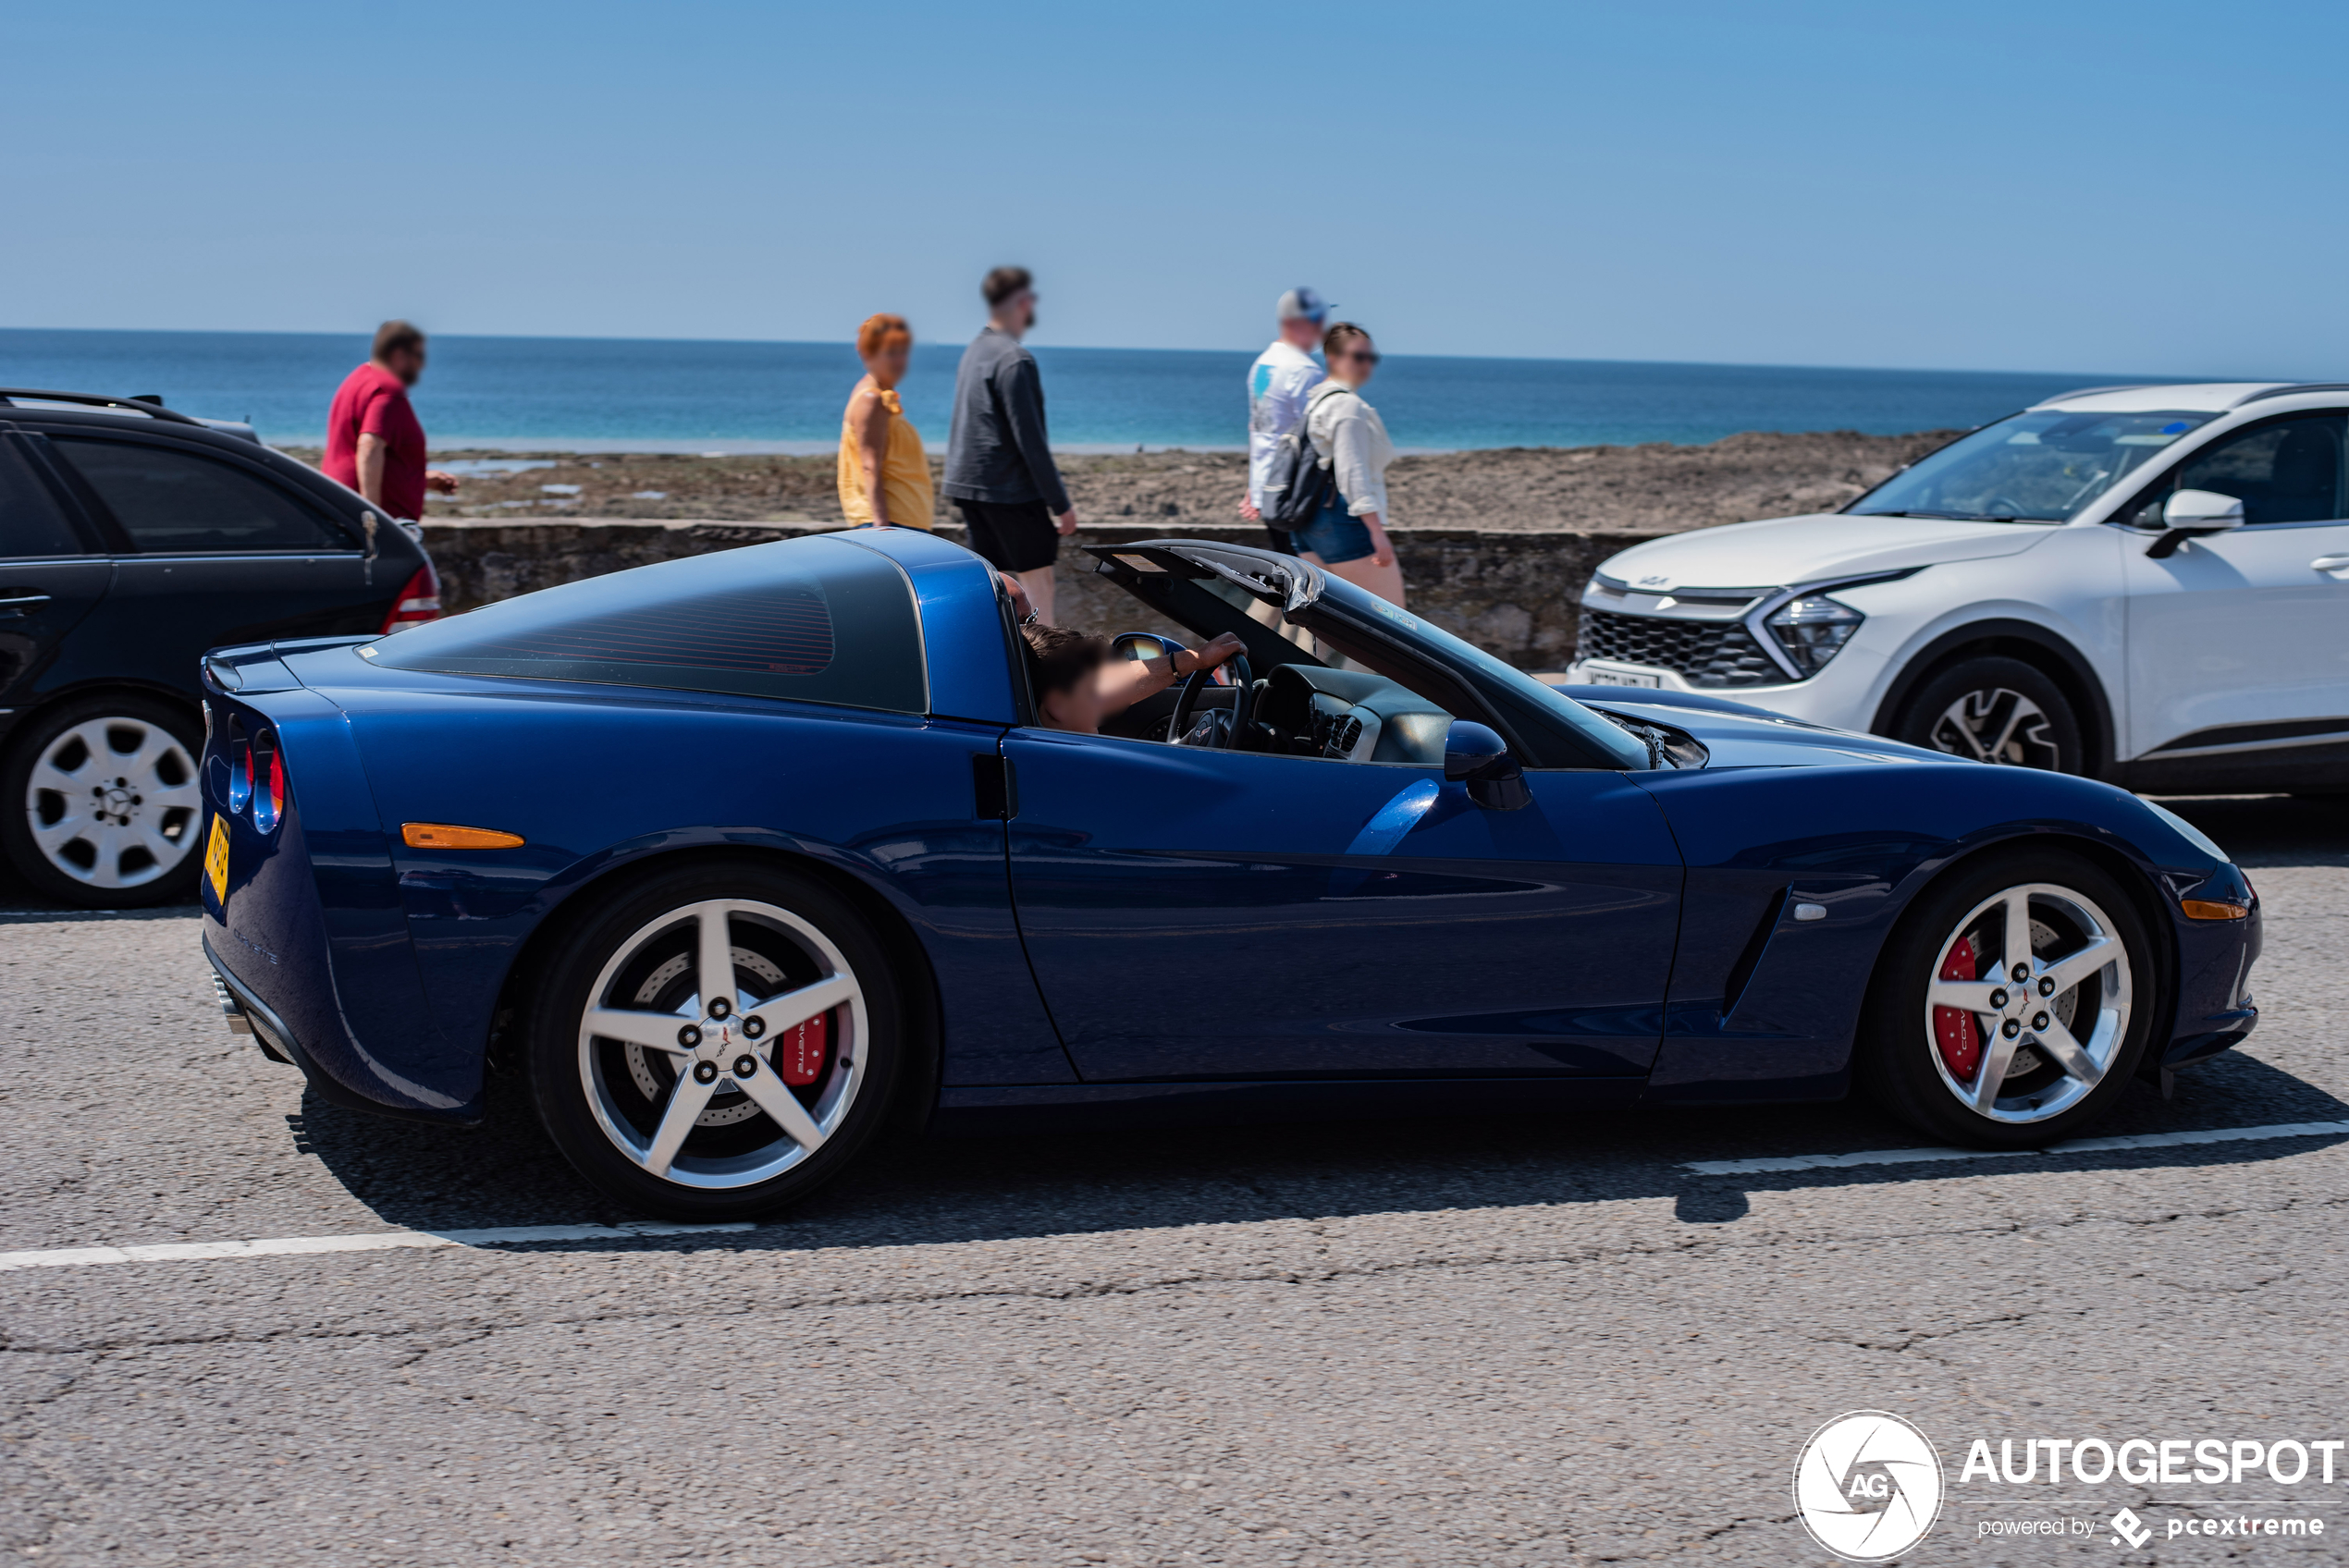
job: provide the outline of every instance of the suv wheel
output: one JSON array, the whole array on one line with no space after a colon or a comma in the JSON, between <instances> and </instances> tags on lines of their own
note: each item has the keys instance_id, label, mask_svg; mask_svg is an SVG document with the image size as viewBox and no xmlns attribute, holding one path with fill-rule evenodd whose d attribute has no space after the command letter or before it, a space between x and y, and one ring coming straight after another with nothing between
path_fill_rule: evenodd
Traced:
<instances>
[{"instance_id":1,"label":"suv wheel","mask_svg":"<svg viewBox=\"0 0 2349 1568\"><path fill-rule=\"evenodd\" d=\"M184 900L191 894L200 863L195 851L203 817L196 760L203 748L197 723L189 711L157 698L118 693L69 702L37 717L18 734L0 770L0 839L17 868L40 893L82 909L120 909Z\"/></svg>"},{"instance_id":2,"label":"suv wheel","mask_svg":"<svg viewBox=\"0 0 2349 1568\"><path fill-rule=\"evenodd\" d=\"M2086 771L2085 748L2073 707L2055 682L2035 667L2011 657L1987 655L1967 658L1932 677L1912 695L1891 730L1892 737L1907 743L1985 762L2077 774Z\"/></svg>"}]
</instances>

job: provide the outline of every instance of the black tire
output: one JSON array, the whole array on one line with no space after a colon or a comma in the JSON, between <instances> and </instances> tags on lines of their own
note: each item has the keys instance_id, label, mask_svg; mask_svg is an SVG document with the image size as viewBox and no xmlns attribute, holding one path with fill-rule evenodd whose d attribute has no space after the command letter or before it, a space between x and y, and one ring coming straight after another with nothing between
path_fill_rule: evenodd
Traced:
<instances>
[{"instance_id":1,"label":"black tire","mask_svg":"<svg viewBox=\"0 0 2349 1568\"><path fill-rule=\"evenodd\" d=\"M527 1078L541 1121L553 1141L590 1184L626 1207L670 1220L716 1222L760 1218L804 1199L846 1170L883 1125L917 1058L896 974L867 924L832 890L813 878L757 861L703 861L645 878L606 900L559 939L534 988L527 1036ZM791 1092L828 1133L809 1154L756 1100L756 1092L773 1093L781 1080L738 1083L719 1062L756 1060L773 1072L787 1046L784 1033L719 1042L719 1020L687 1016L697 1003L691 957L700 917L678 913L716 900L760 906L806 928L775 925L770 914L726 913L738 1000L730 1022L736 1032L756 1016L756 998L834 979L842 966L860 997L861 1026L850 1003L828 1011L823 1076ZM668 1174L655 1174L641 1158L645 1145L658 1145L660 1118L703 1058L656 1052L584 1032L584 1011L592 1004L644 1007L666 1021L671 994L715 1072L703 1108ZM686 970L669 974L678 956L662 957L683 930ZM757 1174L779 1161L790 1161L769 1177Z\"/></svg>"},{"instance_id":2,"label":"black tire","mask_svg":"<svg viewBox=\"0 0 2349 1568\"><path fill-rule=\"evenodd\" d=\"M14 867L37 892L56 901L83 909L128 909L191 899L202 864L201 838L205 820L198 774L203 752L202 717L193 708L145 694L122 692L80 698L42 712L18 729L0 766L0 841ZM138 751L159 732L172 744L142 769ZM73 786L43 763L69 766ZM148 846L157 842L178 850L176 861ZM51 836L62 827L71 835L60 841Z\"/></svg>"},{"instance_id":3,"label":"black tire","mask_svg":"<svg viewBox=\"0 0 2349 1568\"><path fill-rule=\"evenodd\" d=\"M2010 850L1959 865L1918 897L1879 956L1863 1014L1855 1062L1861 1084L1890 1113L1939 1141L1981 1147L2034 1147L2071 1136L2108 1113L2137 1074L2161 999L2162 978L2142 913L2125 888L2086 858L2062 850ZM2004 913L1974 915L1986 901L2033 886L2060 892L2028 896L2035 962L2083 950L2097 934L2116 940L2124 964L2041 998L2035 979L2014 986L1999 955L1978 954L1974 974L1953 974L1950 979L1998 987L2018 1025L2011 1064L2022 1065L2028 1048L2040 1065L1997 1079L1989 1113L1966 1102L1969 1084L1979 1092L2004 1025L1974 1014L1973 1035L1944 1034L1957 1020L1935 1009L1928 992L1945 966L1962 963L1956 939L1976 934L2003 942ZM2072 1093L2084 1080L2060 1069L2059 1052L2036 1042L2033 1023L2053 1016L2070 1040L2083 1007L2091 1008L2089 1047L2107 1008L2119 1010L2093 1086ZM1969 1038L1978 1050L1972 1073L1963 1073Z\"/></svg>"},{"instance_id":4,"label":"black tire","mask_svg":"<svg viewBox=\"0 0 2349 1568\"><path fill-rule=\"evenodd\" d=\"M1908 698L1891 729L1891 737L1913 745L1986 761L2078 774L2087 772L2085 748L2074 707L2055 681L2031 664L1999 655L1966 658L1931 677ZM2028 711L2035 706L2039 717L2035 723Z\"/></svg>"}]
</instances>

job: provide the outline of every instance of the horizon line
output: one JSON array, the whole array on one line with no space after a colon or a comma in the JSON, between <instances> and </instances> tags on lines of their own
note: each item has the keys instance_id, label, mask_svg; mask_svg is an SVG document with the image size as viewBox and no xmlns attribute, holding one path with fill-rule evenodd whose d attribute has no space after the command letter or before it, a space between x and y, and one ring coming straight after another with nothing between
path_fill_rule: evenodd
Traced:
<instances>
[{"instance_id":1,"label":"horizon line","mask_svg":"<svg viewBox=\"0 0 2349 1568\"><path fill-rule=\"evenodd\" d=\"M1388 360L1454 360L1508 363L1665 366L1696 369L1820 371L1881 374L2060 377L2074 375L2127 379L2133 373L1974 368L1918 365L1863 365L1757 361L1593 358L1553 355L1508 355L1396 352L1385 355ZM429 338L486 341L808 347L854 350L854 340L742 337L707 337L620 335L585 336L536 333L489 333L426 332ZM301 329L88 327L0 325L0 334L27 333L203 337L287 337L367 339L368 329L346 332ZM1039 349L1078 352L1230 355L1250 352L1245 349L1165 348L1138 345L1057 344L1047 342L1030 345ZM2296 380L2306 378L2205 374L2158 375L2138 374L2134 378L2150 386Z\"/></svg>"}]
</instances>

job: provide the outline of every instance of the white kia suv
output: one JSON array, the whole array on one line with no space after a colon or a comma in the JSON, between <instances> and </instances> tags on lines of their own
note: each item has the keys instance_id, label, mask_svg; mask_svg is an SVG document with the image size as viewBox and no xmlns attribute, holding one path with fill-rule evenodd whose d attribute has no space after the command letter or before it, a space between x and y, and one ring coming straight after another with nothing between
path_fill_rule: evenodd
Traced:
<instances>
[{"instance_id":1,"label":"white kia suv","mask_svg":"<svg viewBox=\"0 0 2349 1568\"><path fill-rule=\"evenodd\" d=\"M1610 557L1585 589L1572 681L1712 693L1827 726L1875 732L1981 760L2090 774L2149 791L2349 790L2349 507L2343 453L2349 385L2219 384L2096 388L2060 397L1974 432L1905 469L1839 512L1703 529L1654 540Z\"/></svg>"}]
</instances>

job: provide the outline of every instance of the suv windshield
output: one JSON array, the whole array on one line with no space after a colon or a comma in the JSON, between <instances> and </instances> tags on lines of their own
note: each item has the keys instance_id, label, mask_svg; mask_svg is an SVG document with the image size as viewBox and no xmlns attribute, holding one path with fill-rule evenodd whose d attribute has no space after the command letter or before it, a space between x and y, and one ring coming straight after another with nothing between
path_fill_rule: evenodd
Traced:
<instances>
[{"instance_id":1,"label":"suv windshield","mask_svg":"<svg viewBox=\"0 0 2349 1568\"><path fill-rule=\"evenodd\" d=\"M1850 514L1997 521L2066 522L2155 453L2216 416L2208 412L2073 413L2033 410L1993 423L1916 462L1844 508Z\"/></svg>"}]
</instances>

